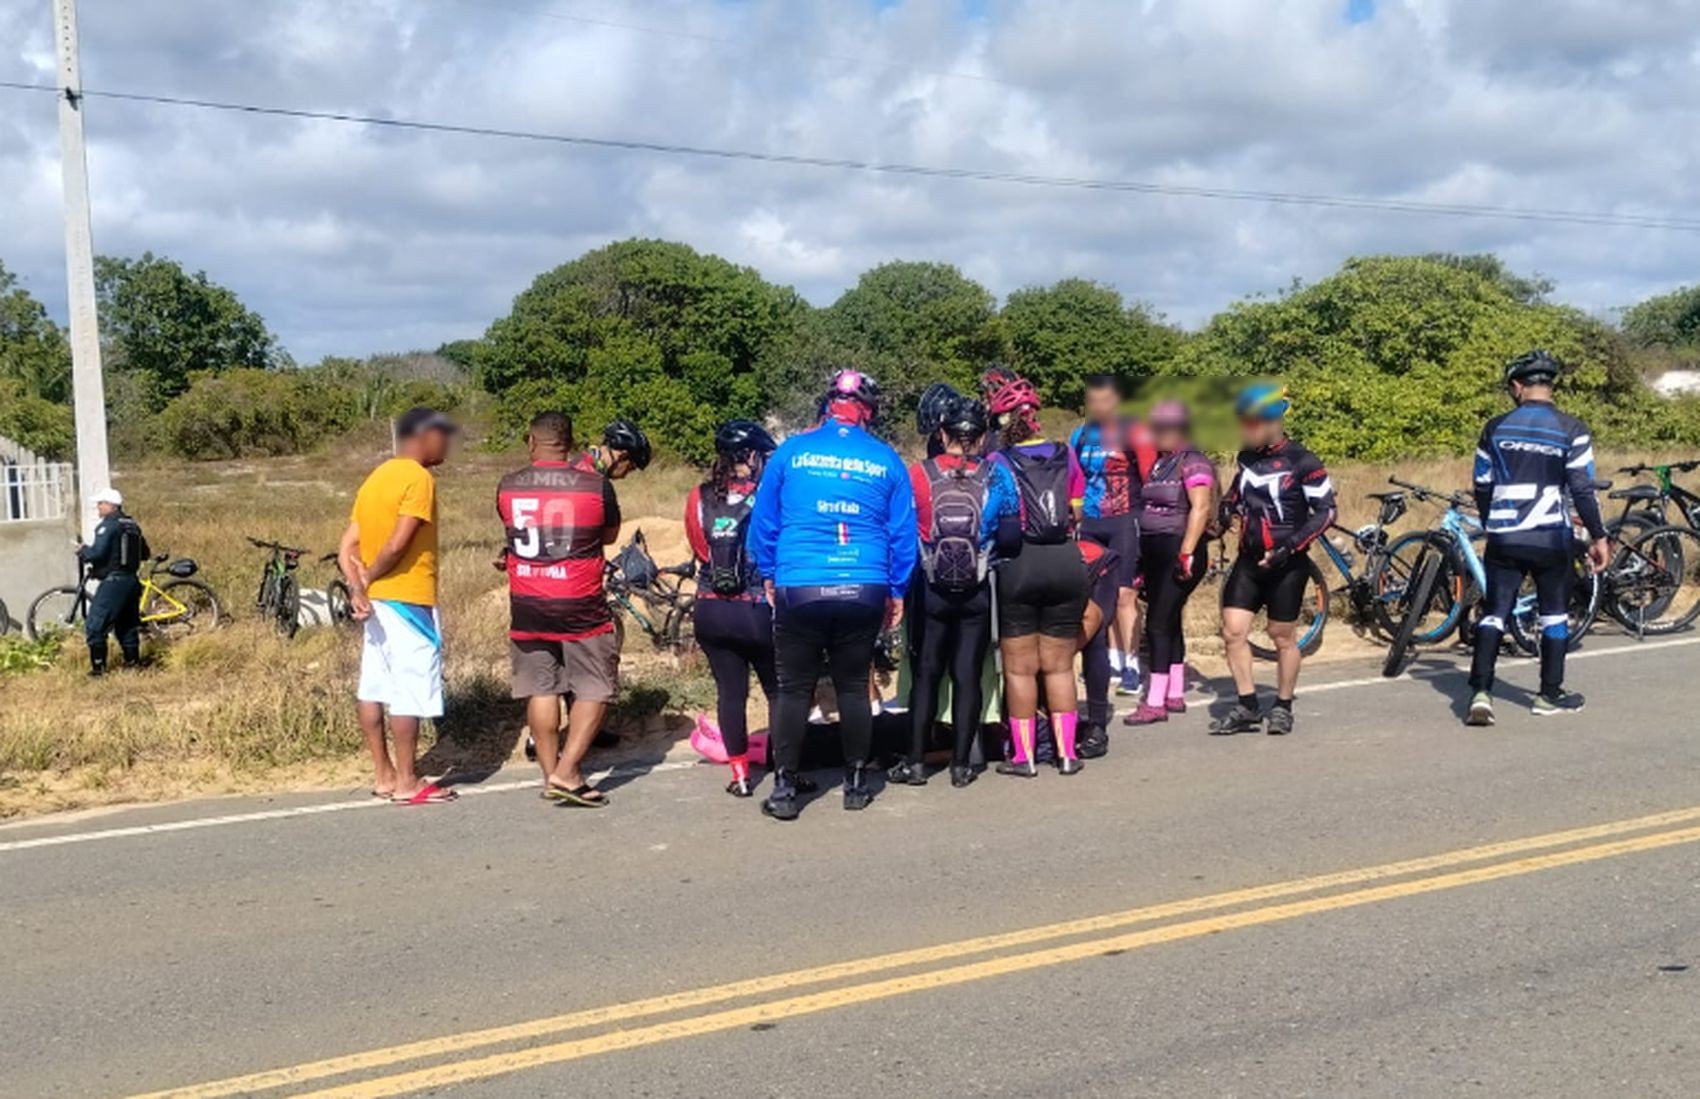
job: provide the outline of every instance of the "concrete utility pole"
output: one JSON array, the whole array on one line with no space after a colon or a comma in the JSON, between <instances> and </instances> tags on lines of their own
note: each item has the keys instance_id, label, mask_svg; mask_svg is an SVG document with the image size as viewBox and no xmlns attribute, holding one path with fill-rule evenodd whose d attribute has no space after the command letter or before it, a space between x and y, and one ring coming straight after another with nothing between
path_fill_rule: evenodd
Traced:
<instances>
[{"instance_id":1,"label":"concrete utility pole","mask_svg":"<svg viewBox=\"0 0 1700 1099\"><path fill-rule=\"evenodd\" d=\"M111 485L103 379L94 279L91 219L82 110L83 106L75 0L54 0L55 38L58 57L59 108L70 329L79 484L79 508L84 539L91 538L96 519L91 501L93 494Z\"/></svg>"}]
</instances>

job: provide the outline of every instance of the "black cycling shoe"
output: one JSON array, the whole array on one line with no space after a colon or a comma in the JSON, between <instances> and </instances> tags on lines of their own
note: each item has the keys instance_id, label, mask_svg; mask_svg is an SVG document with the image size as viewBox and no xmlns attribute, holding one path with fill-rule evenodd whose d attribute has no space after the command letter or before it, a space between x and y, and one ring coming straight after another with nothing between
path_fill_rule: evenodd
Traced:
<instances>
[{"instance_id":1,"label":"black cycling shoe","mask_svg":"<svg viewBox=\"0 0 1700 1099\"><path fill-rule=\"evenodd\" d=\"M1080 773L1084 768L1083 763L1077 758L1059 757L1056 764L1058 772L1063 775L1074 775Z\"/></svg>"},{"instance_id":2,"label":"black cycling shoe","mask_svg":"<svg viewBox=\"0 0 1700 1099\"><path fill-rule=\"evenodd\" d=\"M1094 724L1082 727L1077 746L1077 754L1080 759L1084 760L1101 758L1107 754L1109 743L1107 732L1103 726Z\"/></svg>"},{"instance_id":3,"label":"black cycling shoe","mask_svg":"<svg viewBox=\"0 0 1700 1099\"><path fill-rule=\"evenodd\" d=\"M924 786L928 783L923 764L900 761L887 770L887 781L891 784L917 786Z\"/></svg>"},{"instance_id":4,"label":"black cycling shoe","mask_svg":"<svg viewBox=\"0 0 1700 1099\"><path fill-rule=\"evenodd\" d=\"M956 788L964 788L972 784L978 776L970 765L952 765L950 769L950 777L951 785Z\"/></svg>"},{"instance_id":5,"label":"black cycling shoe","mask_svg":"<svg viewBox=\"0 0 1700 1099\"><path fill-rule=\"evenodd\" d=\"M867 784L866 764L858 761L846 765L843 789L843 806L845 810L858 811L866 808L874 798Z\"/></svg>"},{"instance_id":6,"label":"black cycling shoe","mask_svg":"<svg viewBox=\"0 0 1700 1099\"><path fill-rule=\"evenodd\" d=\"M1236 703L1231 710L1209 726L1209 734L1222 736L1258 732L1264 728L1264 716L1258 711Z\"/></svg>"},{"instance_id":7,"label":"black cycling shoe","mask_svg":"<svg viewBox=\"0 0 1700 1099\"><path fill-rule=\"evenodd\" d=\"M1267 717L1266 733L1271 736L1281 736L1291 734L1294 728L1294 716L1291 709L1277 706L1272 708Z\"/></svg>"},{"instance_id":8,"label":"black cycling shoe","mask_svg":"<svg viewBox=\"0 0 1700 1099\"><path fill-rule=\"evenodd\" d=\"M748 778L735 778L728 782L725 788L727 793L738 798L750 798L753 794L753 788Z\"/></svg>"},{"instance_id":9,"label":"black cycling shoe","mask_svg":"<svg viewBox=\"0 0 1700 1099\"><path fill-rule=\"evenodd\" d=\"M1026 778L1038 777L1037 762L1030 761L1019 763L1012 761L1004 761L997 764L995 769L998 774Z\"/></svg>"},{"instance_id":10,"label":"black cycling shoe","mask_svg":"<svg viewBox=\"0 0 1700 1099\"><path fill-rule=\"evenodd\" d=\"M792 773L788 776L791 785L797 793L810 794L818 792L819 786L813 779L802 773Z\"/></svg>"},{"instance_id":11,"label":"black cycling shoe","mask_svg":"<svg viewBox=\"0 0 1700 1099\"><path fill-rule=\"evenodd\" d=\"M774 772L774 785L769 797L761 801L761 810L763 814L777 820L787 821L796 820L800 813L800 806L797 799L798 788L795 784L795 777L782 769Z\"/></svg>"}]
</instances>

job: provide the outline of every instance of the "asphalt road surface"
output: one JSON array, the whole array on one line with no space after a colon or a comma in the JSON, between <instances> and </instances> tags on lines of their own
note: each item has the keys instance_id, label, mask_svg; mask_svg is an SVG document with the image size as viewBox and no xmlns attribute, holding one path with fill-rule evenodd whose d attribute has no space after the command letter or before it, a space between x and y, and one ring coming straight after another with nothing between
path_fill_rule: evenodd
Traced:
<instances>
[{"instance_id":1,"label":"asphalt road surface","mask_svg":"<svg viewBox=\"0 0 1700 1099\"><path fill-rule=\"evenodd\" d=\"M1461 728L1462 672L1441 660L1387 683L1361 665L1320 668L1301 696L1295 737L1208 738L1202 709L1155 731L1117 730L1111 755L1078 775L885 790L865 813L843 813L832 791L786 826L723 794L720 768L674 767L621 777L606 811L551 808L512 770L454 805L403 809L326 795L182 805L0 828L0 1094L17 1097L171 1095L728 1096L1693 1096L1700 1088L1700 643L1607 640L1572 665L1572 684L1591 698L1585 715L1538 720L1513 704L1534 668L1510 663L1497 729Z\"/></svg>"}]
</instances>

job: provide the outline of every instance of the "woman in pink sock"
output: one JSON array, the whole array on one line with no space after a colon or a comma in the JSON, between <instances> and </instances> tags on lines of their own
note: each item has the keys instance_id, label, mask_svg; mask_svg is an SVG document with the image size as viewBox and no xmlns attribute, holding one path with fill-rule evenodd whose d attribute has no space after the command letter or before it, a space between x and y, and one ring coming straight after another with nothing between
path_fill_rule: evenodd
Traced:
<instances>
[{"instance_id":1,"label":"woman in pink sock","mask_svg":"<svg viewBox=\"0 0 1700 1099\"><path fill-rule=\"evenodd\" d=\"M1143 490L1140 569L1148 602L1147 625L1151 657L1147 696L1134 712L1123 717L1126 725L1137 726L1166 721L1171 713L1184 712L1185 666L1184 610L1187 600L1203 577L1207 564L1202 542L1215 507L1217 481L1214 465L1190 440L1190 415L1184 403L1166 400L1153 407L1148 421L1158 455Z\"/></svg>"},{"instance_id":2,"label":"woman in pink sock","mask_svg":"<svg viewBox=\"0 0 1700 1099\"><path fill-rule=\"evenodd\" d=\"M1074 660L1087 598L1086 568L1072 537L1084 494L1084 475L1071 447L1042 439L1038 420L1039 398L1029 381L1000 373L989 388L987 404L996 419L1002 445L991 458L1012 472L1019 494L1020 540L996 571L997 609L1001 651L1006 679L1005 698L1013 745L1010 759L997 766L998 773L1028 777L1038 774L1034 749L1039 703L1044 698L1055 738L1058 771L1069 776L1082 769L1076 748L1078 718Z\"/></svg>"}]
</instances>

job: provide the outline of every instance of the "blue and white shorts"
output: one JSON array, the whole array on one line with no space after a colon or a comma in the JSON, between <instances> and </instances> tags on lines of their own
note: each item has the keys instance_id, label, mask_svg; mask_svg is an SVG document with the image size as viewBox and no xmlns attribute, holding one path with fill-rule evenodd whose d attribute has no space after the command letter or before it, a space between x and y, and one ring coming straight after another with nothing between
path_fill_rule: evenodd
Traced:
<instances>
[{"instance_id":1,"label":"blue and white shorts","mask_svg":"<svg viewBox=\"0 0 1700 1099\"><path fill-rule=\"evenodd\" d=\"M395 601L372 600L372 614L365 622L357 700L385 704L393 716L436 718L443 714L443 666L440 621L435 607Z\"/></svg>"}]
</instances>

